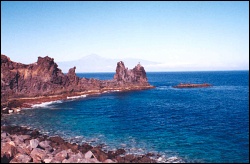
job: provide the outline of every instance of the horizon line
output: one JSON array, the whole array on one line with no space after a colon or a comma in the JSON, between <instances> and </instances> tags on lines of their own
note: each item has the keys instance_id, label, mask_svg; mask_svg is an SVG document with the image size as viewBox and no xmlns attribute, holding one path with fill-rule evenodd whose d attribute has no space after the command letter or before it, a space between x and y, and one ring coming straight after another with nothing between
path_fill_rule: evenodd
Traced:
<instances>
[{"instance_id":1,"label":"horizon line","mask_svg":"<svg viewBox=\"0 0 250 164\"><path fill-rule=\"evenodd\" d=\"M196 70L194 71L146 71L146 73L162 73L167 72L165 73L172 72L221 72L236 71L250 71L248 70ZM75 72L76 74L79 73L116 73L114 72L116 71L112 72L106 71L108 72ZM67 71L66 73L64 72L62 73L67 74Z\"/></svg>"}]
</instances>

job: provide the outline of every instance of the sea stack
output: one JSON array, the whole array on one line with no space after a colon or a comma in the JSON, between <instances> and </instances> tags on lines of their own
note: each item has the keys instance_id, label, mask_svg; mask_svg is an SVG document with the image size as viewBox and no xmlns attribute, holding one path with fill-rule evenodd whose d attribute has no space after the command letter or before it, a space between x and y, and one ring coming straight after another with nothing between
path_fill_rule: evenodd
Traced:
<instances>
[{"instance_id":1,"label":"sea stack","mask_svg":"<svg viewBox=\"0 0 250 164\"><path fill-rule=\"evenodd\" d=\"M124 83L122 84L129 83L135 83L144 85L148 85L148 81L146 75L146 71L145 73L144 67L139 64L132 69L128 70L128 68L125 68L125 66L123 62L121 61L117 63L116 72L115 76L114 74L114 79L119 82Z\"/></svg>"}]
</instances>

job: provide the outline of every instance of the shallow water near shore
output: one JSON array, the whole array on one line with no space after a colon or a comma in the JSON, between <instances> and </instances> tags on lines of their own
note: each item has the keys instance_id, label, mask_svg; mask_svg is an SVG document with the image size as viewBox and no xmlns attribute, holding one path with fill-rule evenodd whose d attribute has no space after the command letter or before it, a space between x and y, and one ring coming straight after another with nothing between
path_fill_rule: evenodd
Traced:
<instances>
[{"instance_id":1,"label":"shallow water near shore","mask_svg":"<svg viewBox=\"0 0 250 164\"><path fill-rule=\"evenodd\" d=\"M59 135L71 141L80 143L87 142L93 145L104 144L104 149L124 148L129 153L143 154L149 152L159 153L166 156L164 158L177 157L179 161L192 162L249 162L249 75L249 71L221 71L219 72L175 72L147 73L148 80L150 84L156 86L156 88L147 90L137 91L104 93L100 95L87 96L83 96L76 99L71 98L66 101L58 101L41 105L31 109L23 110L18 114L11 114L2 118L1 123L26 126L37 129L48 135ZM180 89L171 87L180 83L209 83L214 86L205 88L194 88ZM90 73L86 74L76 74L80 77L107 79L112 79L114 73Z\"/></svg>"}]
</instances>

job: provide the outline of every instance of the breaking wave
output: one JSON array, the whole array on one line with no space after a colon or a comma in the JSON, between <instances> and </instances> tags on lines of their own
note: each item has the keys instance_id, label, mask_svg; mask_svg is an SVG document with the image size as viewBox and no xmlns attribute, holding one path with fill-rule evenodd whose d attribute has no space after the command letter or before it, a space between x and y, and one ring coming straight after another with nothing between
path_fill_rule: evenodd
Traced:
<instances>
[{"instance_id":1,"label":"breaking wave","mask_svg":"<svg viewBox=\"0 0 250 164\"><path fill-rule=\"evenodd\" d=\"M85 95L75 96L67 97L67 99L72 99L83 98L87 96L88 95L83 94Z\"/></svg>"},{"instance_id":2,"label":"breaking wave","mask_svg":"<svg viewBox=\"0 0 250 164\"><path fill-rule=\"evenodd\" d=\"M178 89L171 87L173 86L159 86L155 88L158 90L176 90Z\"/></svg>"},{"instance_id":3,"label":"breaking wave","mask_svg":"<svg viewBox=\"0 0 250 164\"><path fill-rule=\"evenodd\" d=\"M60 100L58 100L56 101L45 102L38 104L36 104L32 105L32 108L41 108L46 107L50 105L58 103L62 103L62 101Z\"/></svg>"}]
</instances>

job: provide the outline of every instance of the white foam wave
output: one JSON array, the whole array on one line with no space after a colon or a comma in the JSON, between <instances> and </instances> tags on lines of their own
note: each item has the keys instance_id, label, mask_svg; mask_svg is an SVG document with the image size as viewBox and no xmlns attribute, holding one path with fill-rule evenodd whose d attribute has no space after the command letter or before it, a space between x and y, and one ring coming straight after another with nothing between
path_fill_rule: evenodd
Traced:
<instances>
[{"instance_id":1,"label":"white foam wave","mask_svg":"<svg viewBox=\"0 0 250 164\"><path fill-rule=\"evenodd\" d=\"M176 156L168 157L167 159L165 156L163 156L159 158L162 158L160 161L158 157L157 161L159 162L164 163L184 163L186 162L182 159Z\"/></svg>"},{"instance_id":2,"label":"white foam wave","mask_svg":"<svg viewBox=\"0 0 250 164\"><path fill-rule=\"evenodd\" d=\"M172 87L172 86L160 86L155 89L160 90L164 90L175 89L177 89Z\"/></svg>"},{"instance_id":3,"label":"white foam wave","mask_svg":"<svg viewBox=\"0 0 250 164\"><path fill-rule=\"evenodd\" d=\"M75 96L67 97L67 99L74 99L86 97L88 95L83 94L85 95Z\"/></svg>"},{"instance_id":4,"label":"white foam wave","mask_svg":"<svg viewBox=\"0 0 250 164\"><path fill-rule=\"evenodd\" d=\"M214 87L210 87L210 89L217 90L239 90L245 87L243 86L212 86Z\"/></svg>"},{"instance_id":5,"label":"white foam wave","mask_svg":"<svg viewBox=\"0 0 250 164\"><path fill-rule=\"evenodd\" d=\"M112 90L112 92L119 92L121 90Z\"/></svg>"},{"instance_id":6,"label":"white foam wave","mask_svg":"<svg viewBox=\"0 0 250 164\"><path fill-rule=\"evenodd\" d=\"M45 102L38 104L36 104L32 105L32 108L40 108L48 106L52 104L58 103L62 103L62 101L60 100L58 100L56 101Z\"/></svg>"}]
</instances>

